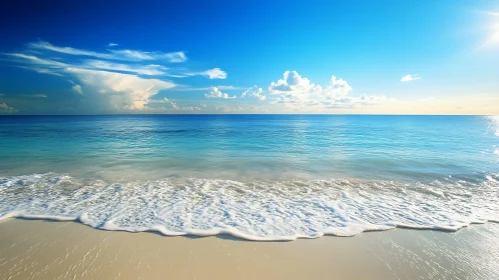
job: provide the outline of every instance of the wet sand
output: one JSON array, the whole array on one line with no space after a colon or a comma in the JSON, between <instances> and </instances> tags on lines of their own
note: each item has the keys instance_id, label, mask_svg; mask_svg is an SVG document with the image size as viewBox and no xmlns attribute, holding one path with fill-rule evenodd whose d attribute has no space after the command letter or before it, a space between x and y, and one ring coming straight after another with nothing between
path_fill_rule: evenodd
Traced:
<instances>
[{"instance_id":1,"label":"wet sand","mask_svg":"<svg viewBox=\"0 0 499 280\"><path fill-rule=\"evenodd\" d=\"M345 238L328 236L312 240L300 240L289 242L248 242L225 236L199 238L195 237L167 237L152 233L138 233L116 232L97 230L78 223L31 220L10 219L0 223L0 279L499 279L499 224L493 223L472 226L453 233L446 232L399 229L381 232L371 232Z\"/></svg>"}]
</instances>

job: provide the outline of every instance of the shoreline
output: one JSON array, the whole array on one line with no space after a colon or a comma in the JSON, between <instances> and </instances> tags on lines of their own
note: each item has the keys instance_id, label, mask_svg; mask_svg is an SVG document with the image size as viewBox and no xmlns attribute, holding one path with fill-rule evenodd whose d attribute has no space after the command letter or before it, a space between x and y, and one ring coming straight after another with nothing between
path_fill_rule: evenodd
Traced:
<instances>
[{"instance_id":1,"label":"shoreline","mask_svg":"<svg viewBox=\"0 0 499 280\"><path fill-rule=\"evenodd\" d=\"M126 279L319 279L455 279L499 279L499 223L488 223L464 228L456 232L447 232L432 230L416 230L397 228L392 230L371 232L348 238L329 236L313 239L299 239L292 242L250 242L223 235L205 237L189 236L168 237L154 232L131 233L120 231L97 230L77 222L67 222L10 218L0 222L0 279L9 279Z\"/></svg>"},{"instance_id":2,"label":"shoreline","mask_svg":"<svg viewBox=\"0 0 499 280\"><path fill-rule=\"evenodd\" d=\"M74 218L42 215L17 215L14 211L0 217L0 224L12 219L30 221L55 222L60 222L75 223L96 230L115 232L138 233L151 233L166 237L186 237L201 238L210 237L227 236L235 240L251 242L290 242L300 240L312 240L327 237L354 237L363 234L373 232L381 232L399 229L405 230L428 231L433 231L449 233L454 233L473 226L491 223L499 224L499 221L493 220L486 220L483 222L474 222L454 228L438 227L439 226L429 227L420 227L408 225L372 225L366 226L359 232L352 234L342 234L341 230L337 229L337 233L331 233L326 230L321 234L316 236L290 236L266 237L250 236L236 229L224 229L218 228L206 230L189 230L186 232L173 232L161 226L153 226L150 228L139 228L136 230L132 230L120 228L113 225L109 226L104 225L100 227L95 227L85 222L86 218L78 217Z\"/></svg>"}]
</instances>

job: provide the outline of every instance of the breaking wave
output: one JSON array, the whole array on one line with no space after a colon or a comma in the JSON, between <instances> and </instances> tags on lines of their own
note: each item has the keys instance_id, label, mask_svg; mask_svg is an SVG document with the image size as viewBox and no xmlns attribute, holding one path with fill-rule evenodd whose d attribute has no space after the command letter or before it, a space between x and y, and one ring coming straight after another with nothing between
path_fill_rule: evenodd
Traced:
<instances>
[{"instance_id":1,"label":"breaking wave","mask_svg":"<svg viewBox=\"0 0 499 280\"><path fill-rule=\"evenodd\" d=\"M229 234L239 238L258 241L293 240L300 238L316 238L324 235L353 236L365 231L386 230L397 227L454 231L474 223L499 222L499 174L484 174L472 179L453 178L424 182L371 181L345 180L271 181L240 182L229 180L214 180L191 178L148 181L114 182L76 178L66 175L47 173L0 178L0 220L11 217L68 221L77 221L98 229L128 231L132 232L153 231L169 236L184 235L208 236L222 234Z\"/></svg>"}]
</instances>

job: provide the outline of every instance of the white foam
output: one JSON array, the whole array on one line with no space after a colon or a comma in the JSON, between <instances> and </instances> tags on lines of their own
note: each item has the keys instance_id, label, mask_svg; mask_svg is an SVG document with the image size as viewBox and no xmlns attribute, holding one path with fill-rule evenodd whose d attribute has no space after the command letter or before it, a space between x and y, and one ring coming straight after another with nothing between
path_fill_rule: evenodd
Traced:
<instances>
[{"instance_id":1,"label":"white foam","mask_svg":"<svg viewBox=\"0 0 499 280\"><path fill-rule=\"evenodd\" d=\"M324 235L351 236L367 231L388 230L397 227L454 231L474 223L483 223L489 221L499 221L499 199L498 195L499 179L498 174L484 174L482 181L446 178L442 181L414 182L335 180L289 181L260 181L248 183L226 180L184 179L113 183L95 180L91 181L50 173L0 178L0 221L9 218L43 219L63 221L77 221L98 229L136 232L153 231L169 236L186 235L206 236L228 234L239 238L258 241L293 240L300 238L317 238Z\"/></svg>"}]
</instances>

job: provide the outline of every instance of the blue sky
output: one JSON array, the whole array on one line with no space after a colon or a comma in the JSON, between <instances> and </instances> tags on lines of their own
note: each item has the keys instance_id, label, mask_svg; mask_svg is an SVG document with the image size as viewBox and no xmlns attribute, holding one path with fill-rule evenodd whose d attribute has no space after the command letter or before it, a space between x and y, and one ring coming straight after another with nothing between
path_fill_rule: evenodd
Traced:
<instances>
[{"instance_id":1,"label":"blue sky","mask_svg":"<svg viewBox=\"0 0 499 280\"><path fill-rule=\"evenodd\" d=\"M73 1L47 1L20 5L17 1L3 1L0 5L0 114L96 114L119 113L355 113L408 114L499 114L499 2L493 1L426 1L232 1L136 2L92 1L81 3Z\"/></svg>"}]
</instances>

